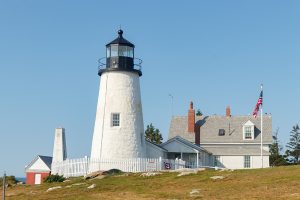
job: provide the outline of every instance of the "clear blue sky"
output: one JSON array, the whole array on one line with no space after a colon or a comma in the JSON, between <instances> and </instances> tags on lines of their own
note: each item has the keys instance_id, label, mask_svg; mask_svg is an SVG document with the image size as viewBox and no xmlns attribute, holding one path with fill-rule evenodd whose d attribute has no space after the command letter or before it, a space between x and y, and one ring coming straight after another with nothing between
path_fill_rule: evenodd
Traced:
<instances>
[{"instance_id":1,"label":"clear blue sky","mask_svg":"<svg viewBox=\"0 0 300 200\"><path fill-rule=\"evenodd\" d=\"M61 126L66 127L68 154L70 158L81 157L90 154L99 83L97 72L97 59L105 56L105 44L113 40L120 25L124 31L124 37L136 45L135 55L144 60L141 84L145 126L151 122L167 137L171 114L171 99L168 94L174 95L174 115L186 115L190 100L194 101L195 107L201 109L205 115L217 114L224 115L227 104L231 106L233 115L246 115L252 112L259 94L260 83L264 83L264 111L273 114L273 129L280 128L280 139L283 145L288 141L290 129L300 120L299 92L300 80L300 1L283 1L279 0L253 1L226 0L222 1L140 1L35 1L31 0L23 1L0 1L0 115L0 174L4 171L17 176L24 176L24 167L38 154L52 156L54 129Z\"/></svg>"}]
</instances>

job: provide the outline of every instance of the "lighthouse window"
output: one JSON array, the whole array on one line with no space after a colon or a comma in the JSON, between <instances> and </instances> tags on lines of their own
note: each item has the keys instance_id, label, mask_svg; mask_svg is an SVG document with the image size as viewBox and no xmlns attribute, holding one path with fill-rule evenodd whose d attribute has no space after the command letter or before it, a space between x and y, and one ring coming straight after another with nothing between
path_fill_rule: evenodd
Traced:
<instances>
[{"instance_id":1,"label":"lighthouse window","mask_svg":"<svg viewBox=\"0 0 300 200\"><path fill-rule=\"evenodd\" d=\"M118 53L119 56L128 57L133 57L133 49L132 47L124 46L119 46Z\"/></svg>"},{"instance_id":2,"label":"lighthouse window","mask_svg":"<svg viewBox=\"0 0 300 200\"><path fill-rule=\"evenodd\" d=\"M118 113L112 113L112 125L113 127L118 126L120 126L120 114Z\"/></svg>"},{"instance_id":3,"label":"lighthouse window","mask_svg":"<svg viewBox=\"0 0 300 200\"><path fill-rule=\"evenodd\" d=\"M131 47L127 47L127 57L129 57L133 58L133 48Z\"/></svg>"},{"instance_id":4,"label":"lighthouse window","mask_svg":"<svg viewBox=\"0 0 300 200\"><path fill-rule=\"evenodd\" d=\"M122 56L127 57L127 46L119 46L119 56Z\"/></svg>"},{"instance_id":5,"label":"lighthouse window","mask_svg":"<svg viewBox=\"0 0 300 200\"><path fill-rule=\"evenodd\" d=\"M118 45L111 45L111 57L117 57L118 55Z\"/></svg>"},{"instance_id":6,"label":"lighthouse window","mask_svg":"<svg viewBox=\"0 0 300 200\"><path fill-rule=\"evenodd\" d=\"M110 47L108 47L107 50L107 54L106 55L108 59L110 56Z\"/></svg>"}]
</instances>

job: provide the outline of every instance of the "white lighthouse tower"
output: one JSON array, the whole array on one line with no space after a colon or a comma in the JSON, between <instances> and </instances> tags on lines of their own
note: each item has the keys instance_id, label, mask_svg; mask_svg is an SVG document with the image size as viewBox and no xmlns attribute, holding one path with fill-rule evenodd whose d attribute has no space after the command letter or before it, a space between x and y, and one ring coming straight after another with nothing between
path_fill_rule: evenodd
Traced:
<instances>
[{"instance_id":1,"label":"white lighthouse tower","mask_svg":"<svg viewBox=\"0 0 300 200\"><path fill-rule=\"evenodd\" d=\"M134 45L125 39L123 37L123 31L119 29L117 38L106 45L106 65L99 67L98 75L101 77L98 102L93 137L91 155L91 160L114 159L112 160L121 159L140 158L145 156L146 149L144 135L144 128L141 97L140 90L140 83L139 78L142 74L140 66L136 66L134 63ZM90 169L90 171L94 171L97 169Z\"/></svg>"}]
</instances>

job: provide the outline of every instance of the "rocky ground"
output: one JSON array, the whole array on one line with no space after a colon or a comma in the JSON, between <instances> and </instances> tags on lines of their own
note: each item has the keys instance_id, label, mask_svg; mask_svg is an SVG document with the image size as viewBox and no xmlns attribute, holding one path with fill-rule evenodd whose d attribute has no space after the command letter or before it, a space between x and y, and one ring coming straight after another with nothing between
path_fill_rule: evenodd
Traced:
<instances>
[{"instance_id":1,"label":"rocky ground","mask_svg":"<svg viewBox=\"0 0 300 200\"><path fill-rule=\"evenodd\" d=\"M250 170L221 170L217 171L200 169L196 170L191 170L187 169L170 172L154 172L131 174L133 173L105 173L101 172L93 174L86 178L81 177L69 179L62 183L58 183L44 184L36 186L18 185L12 186L7 189L7 199L20 199L24 200L43 199L129 199L167 199L171 200L180 199L300 199L300 166L289 166L287 167L282 167L266 169Z\"/></svg>"}]
</instances>

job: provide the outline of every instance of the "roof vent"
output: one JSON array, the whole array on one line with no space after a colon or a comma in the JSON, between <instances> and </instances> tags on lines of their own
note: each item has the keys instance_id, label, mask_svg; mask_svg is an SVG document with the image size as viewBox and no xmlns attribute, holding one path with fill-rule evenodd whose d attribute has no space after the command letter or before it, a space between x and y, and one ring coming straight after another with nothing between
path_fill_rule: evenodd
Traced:
<instances>
[{"instance_id":1,"label":"roof vent","mask_svg":"<svg viewBox=\"0 0 300 200\"><path fill-rule=\"evenodd\" d=\"M225 136L225 129L219 129L219 131L218 135L221 136Z\"/></svg>"}]
</instances>

